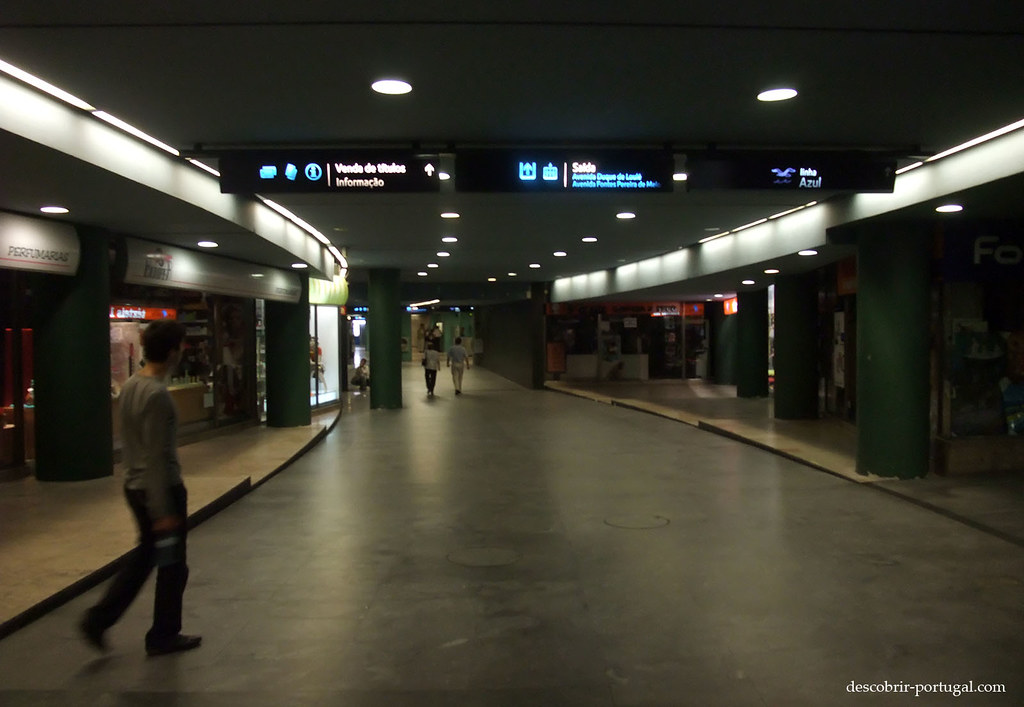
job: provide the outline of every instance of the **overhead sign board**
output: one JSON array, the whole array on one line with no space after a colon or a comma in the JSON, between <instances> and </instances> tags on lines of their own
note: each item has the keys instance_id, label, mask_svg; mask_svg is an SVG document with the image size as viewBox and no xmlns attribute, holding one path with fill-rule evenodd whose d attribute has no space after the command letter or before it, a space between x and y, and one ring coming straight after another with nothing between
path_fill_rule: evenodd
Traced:
<instances>
[{"instance_id":1,"label":"overhead sign board","mask_svg":"<svg viewBox=\"0 0 1024 707\"><path fill-rule=\"evenodd\" d=\"M80 258L79 240L73 227L43 219L31 218L0 211L0 268L22 270L72 276L77 272Z\"/></svg>"},{"instance_id":2,"label":"overhead sign board","mask_svg":"<svg viewBox=\"0 0 1024 707\"><path fill-rule=\"evenodd\" d=\"M662 150L523 149L467 149L457 151L455 162L455 185L458 192L629 192L672 192L673 154Z\"/></svg>"},{"instance_id":3,"label":"overhead sign board","mask_svg":"<svg viewBox=\"0 0 1024 707\"><path fill-rule=\"evenodd\" d=\"M127 283L159 287L191 290L210 293L294 303L299 301L302 289L300 277L296 274L269 267L196 252L168 245L126 238L127 266L124 279Z\"/></svg>"},{"instance_id":4,"label":"overhead sign board","mask_svg":"<svg viewBox=\"0 0 1024 707\"><path fill-rule=\"evenodd\" d=\"M893 191L896 166L894 159L862 153L840 152L718 152L686 156L687 189L746 189L818 192L823 191L839 191L888 193Z\"/></svg>"},{"instance_id":5,"label":"overhead sign board","mask_svg":"<svg viewBox=\"0 0 1024 707\"><path fill-rule=\"evenodd\" d=\"M300 150L242 151L223 154L219 161L221 192L242 194L263 193L325 193L429 192L439 190L438 159L436 155L423 155L409 151L367 150Z\"/></svg>"}]
</instances>

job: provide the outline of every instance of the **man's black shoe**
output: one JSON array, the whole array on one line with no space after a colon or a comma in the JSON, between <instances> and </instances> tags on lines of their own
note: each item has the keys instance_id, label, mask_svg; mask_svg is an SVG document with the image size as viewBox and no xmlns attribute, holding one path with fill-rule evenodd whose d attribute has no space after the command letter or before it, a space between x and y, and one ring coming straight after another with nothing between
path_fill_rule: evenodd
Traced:
<instances>
[{"instance_id":1,"label":"man's black shoe","mask_svg":"<svg viewBox=\"0 0 1024 707\"><path fill-rule=\"evenodd\" d=\"M167 654L195 649L200 646L202 640L202 636L194 636L179 634L168 641L146 646L146 651L149 656L154 656Z\"/></svg>"},{"instance_id":2,"label":"man's black shoe","mask_svg":"<svg viewBox=\"0 0 1024 707\"><path fill-rule=\"evenodd\" d=\"M97 627L91 622L88 614L79 622L79 628L84 639L92 646L98 650L103 651L109 650L104 637L104 630Z\"/></svg>"}]
</instances>

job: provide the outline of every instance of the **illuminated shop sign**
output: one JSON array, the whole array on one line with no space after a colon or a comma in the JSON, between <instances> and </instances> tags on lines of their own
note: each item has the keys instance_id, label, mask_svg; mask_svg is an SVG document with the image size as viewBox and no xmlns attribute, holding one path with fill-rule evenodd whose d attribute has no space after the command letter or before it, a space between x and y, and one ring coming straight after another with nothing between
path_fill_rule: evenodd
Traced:
<instances>
[{"instance_id":1,"label":"illuminated shop sign","mask_svg":"<svg viewBox=\"0 0 1024 707\"><path fill-rule=\"evenodd\" d=\"M738 298L734 297L729 299L723 300L723 310L725 315L732 315L738 313Z\"/></svg>"},{"instance_id":2,"label":"illuminated shop sign","mask_svg":"<svg viewBox=\"0 0 1024 707\"><path fill-rule=\"evenodd\" d=\"M132 320L151 321L163 319L175 320L177 316L177 310L173 308L151 308L128 305L117 305L110 308L109 318L119 320Z\"/></svg>"},{"instance_id":3,"label":"illuminated shop sign","mask_svg":"<svg viewBox=\"0 0 1024 707\"><path fill-rule=\"evenodd\" d=\"M674 160L670 152L659 150L533 150L525 149L461 150L456 153L455 168L456 191L479 192L671 192Z\"/></svg>"},{"instance_id":4,"label":"illuminated shop sign","mask_svg":"<svg viewBox=\"0 0 1024 707\"><path fill-rule=\"evenodd\" d=\"M822 191L876 192L884 193L893 192L896 164L894 159L861 153L837 153L833 152L753 153L748 152L726 153L715 153L688 155L686 163L688 189L749 189L817 192Z\"/></svg>"},{"instance_id":5,"label":"illuminated shop sign","mask_svg":"<svg viewBox=\"0 0 1024 707\"><path fill-rule=\"evenodd\" d=\"M220 157L219 164L221 192L243 194L262 193L323 193L427 192L439 190L438 159L436 155L420 155L410 151L378 150L290 150L286 151L247 151L226 153Z\"/></svg>"},{"instance_id":6,"label":"illuminated shop sign","mask_svg":"<svg viewBox=\"0 0 1024 707\"><path fill-rule=\"evenodd\" d=\"M78 238L73 227L63 224L54 223L45 219L29 218L3 211L0 215L0 268L13 269L73 276L77 271L80 258L80 250Z\"/></svg>"},{"instance_id":7,"label":"illuminated shop sign","mask_svg":"<svg viewBox=\"0 0 1024 707\"><path fill-rule=\"evenodd\" d=\"M946 227L943 240L942 274L945 280L975 281L1011 279L1016 280L1024 279L1024 236L1015 223L985 222L973 222L960 227Z\"/></svg>"}]
</instances>

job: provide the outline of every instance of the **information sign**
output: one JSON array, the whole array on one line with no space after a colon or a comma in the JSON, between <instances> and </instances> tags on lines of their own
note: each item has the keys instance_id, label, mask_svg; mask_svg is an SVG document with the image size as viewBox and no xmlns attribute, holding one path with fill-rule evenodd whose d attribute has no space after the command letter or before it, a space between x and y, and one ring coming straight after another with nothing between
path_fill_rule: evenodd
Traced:
<instances>
[{"instance_id":1,"label":"information sign","mask_svg":"<svg viewBox=\"0 0 1024 707\"><path fill-rule=\"evenodd\" d=\"M663 150L524 149L470 149L457 151L455 162L455 183L457 191L473 192L671 192L674 161L672 154Z\"/></svg>"},{"instance_id":2,"label":"information sign","mask_svg":"<svg viewBox=\"0 0 1024 707\"><path fill-rule=\"evenodd\" d=\"M424 155L402 150L362 150L296 150L231 152L221 156L219 163L221 193L245 194L260 193L309 193L426 192L439 190L438 155Z\"/></svg>"},{"instance_id":3,"label":"information sign","mask_svg":"<svg viewBox=\"0 0 1024 707\"><path fill-rule=\"evenodd\" d=\"M840 191L888 193L893 191L896 166L894 159L862 153L840 152L723 152L696 155L688 155L686 163L688 189L747 189L819 192L824 191Z\"/></svg>"}]
</instances>

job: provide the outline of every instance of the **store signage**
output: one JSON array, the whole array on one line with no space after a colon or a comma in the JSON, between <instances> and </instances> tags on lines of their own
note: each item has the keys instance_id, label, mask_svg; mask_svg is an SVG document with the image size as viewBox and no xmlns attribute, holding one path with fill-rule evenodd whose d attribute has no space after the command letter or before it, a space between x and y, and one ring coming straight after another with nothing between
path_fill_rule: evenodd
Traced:
<instances>
[{"instance_id":1,"label":"store signage","mask_svg":"<svg viewBox=\"0 0 1024 707\"><path fill-rule=\"evenodd\" d=\"M699 318L704 316L704 303L684 303L683 308L684 317Z\"/></svg>"},{"instance_id":2,"label":"store signage","mask_svg":"<svg viewBox=\"0 0 1024 707\"><path fill-rule=\"evenodd\" d=\"M129 305L117 305L110 308L109 318L119 320L134 320L151 321L163 319L169 319L173 320L177 318L177 310L173 308L151 308Z\"/></svg>"},{"instance_id":3,"label":"store signage","mask_svg":"<svg viewBox=\"0 0 1024 707\"><path fill-rule=\"evenodd\" d=\"M455 155L455 185L457 191L476 192L659 192L672 191L674 160L671 153L661 150L604 150L542 149L523 149L460 150Z\"/></svg>"},{"instance_id":4,"label":"store signage","mask_svg":"<svg viewBox=\"0 0 1024 707\"><path fill-rule=\"evenodd\" d=\"M4 268L73 276L77 271L80 258L80 249L77 235L73 227L40 219L29 218L0 211L0 267Z\"/></svg>"},{"instance_id":5,"label":"store signage","mask_svg":"<svg viewBox=\"0 0 1024 707\"><path fill-rule=\"evenodd\" d=\"M124 279L126 283L189 290L224 295L255 298L294 303L299 301L302 289L301 281L298 275L268 267L196 252L167 245L127 238L127 267Z\"/></svg>"},{"instance_id":6,"label":"store signage","mask_svg":"<svg viewBox=\"0 0 1024 707\"><path fill-rule=\"evenodd\" d=\"M785 152L781 153L741 152L719 153L687 155L687 189L746 189L818 192L823 191L872 192L887 193L893 192L896 164L894 159L862 153L840 152Z\"/></svg>"},{"instance_id":7,"label":"store signage","mask_svg":"<svg viewBox=\"0 0 1024 707\"><path fill-rule=\"evenodd\" d=\"M723 300L723 311L726 316L736 314L738 311L738 298L734 297L729 299Z\"/></svg>"},{"instance_id":8,"label":"store signage","mask_svg":"<svg viewBox=\"0 0 1024 707\"><path fill-rule=\"evenodd\" d=\"M976 281L1013 278L1024 279L1024 233L1013 223L977 223L960 229L952 229L946 232L944 239L943 276L949 280L971 280Z\"/></svg>"},{"instance_id":9,"label":"store signage","mask_svg":"<svg viewBox=\"0 0 1024 707\"><path fill-rule=\"evenodd\" d=\"M427 192L439 190L438 155L423 155L404 150L311 150L243 151L226 153L219 158L220 184L222 193L250 194L255 193L356 193Z\"/></svg>"}]
</instances>

